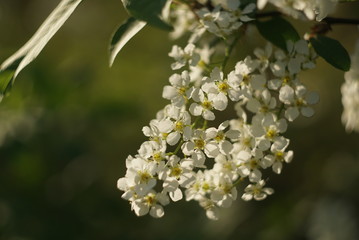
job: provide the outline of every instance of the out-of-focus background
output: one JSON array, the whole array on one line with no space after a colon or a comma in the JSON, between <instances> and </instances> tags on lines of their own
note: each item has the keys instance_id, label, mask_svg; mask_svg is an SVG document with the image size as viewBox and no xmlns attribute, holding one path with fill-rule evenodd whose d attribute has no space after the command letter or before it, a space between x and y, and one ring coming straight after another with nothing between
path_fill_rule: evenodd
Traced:
<instances>
[{"instance_id":1,"label":"out-of-focus background","mask_svg":"<svg viewBox=\"0 0 359 240\"><path fill-rule=\"evenodd\" d=\"M168 33L149 27L137 35L121 52L112 68L108 67L108 45L110 37L115 29L127 16L120 1L93 0L83 2L64 26L55 36L37 59L20 74L10 95L0 103L0 240L48 240L177 239L241 239L276 240L297 239L320 240L359 240L359 134L347 134L341 123L341 102L340 87L343 82L343 73L320 60L317 68L300 75L310 89L320 92L321 100L316 106L316 116L309 119L301 118L290 126L286 136L291 139L290 148L296 153L293 162L285 166L281 175L271 174L269 185L275 189L275 194L262 202L245 202L238 199L230 209L223 210L219 221L214 222L207 219L203 210L194 202L181 201L166 207L165 218L155 219L148 216L138 218L131 212L129 203L121 198L121 192L116 189L116 180L125 174L125 160L128 154L135 154L139 146L145 139L141 130L167 102L161 98L162 89L171 73L170 66L171 60L167 55L173 43L168 37ZM59 1L51 0L0 0L0 63L12 54L27 41ZM349 51L353 50L359 31L355 26L344 26L336 25L329 35L340 40ZM334 16L359 18L359 3L341 4ZM251 47L264 43L259 38L249 38L243 39L236 51L238 58L251 51ZM302 35L311 25L293 21ZM183 46L184 40L174 42Z\"/></svg>"}]
</instances>

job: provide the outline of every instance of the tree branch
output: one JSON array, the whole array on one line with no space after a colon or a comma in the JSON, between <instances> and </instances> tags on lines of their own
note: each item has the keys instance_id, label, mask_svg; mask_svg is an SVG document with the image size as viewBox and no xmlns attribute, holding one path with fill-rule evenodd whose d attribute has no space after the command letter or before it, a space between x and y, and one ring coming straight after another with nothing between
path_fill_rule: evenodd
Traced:
<instances>
[{"instance_id":1,"label":"tree branch","mask_svg":"<svg viewBox=\"0 0 359 240\"><path fill-rule=\"evenodd\" d=\"M274 17L284 15L281 12L277 11L271 11L267 12L259 13L256 14L256 18L261 18L270 17Z\"/></svg>"},{"instance_id":2,"label":"tree branch","mask_svg":"<svg viewBox=\"0 0 359 240\"><path fill-rule=\"evenodd\" d=\"M348 24L359 25L359 19L354 19L340 18L330 17L326 17L320 22L325 22L330 25L337 24ZM278 11L270 11L268 12L258 13L256 14L256 18L274 17L283 15L284 14Z\"/></svg>"},{"instance_id":3,"label":"tree branch","mask_svg":"<svg viewBox=\"0 0 359 240\"><path fill-rule=\"evenodd\" d=\"M323 21L330 25L337 24L346 24L359 25L359 19L354 19L338 18L331 17L327 17L322 20Z\"/></svg>"}]
</instances>

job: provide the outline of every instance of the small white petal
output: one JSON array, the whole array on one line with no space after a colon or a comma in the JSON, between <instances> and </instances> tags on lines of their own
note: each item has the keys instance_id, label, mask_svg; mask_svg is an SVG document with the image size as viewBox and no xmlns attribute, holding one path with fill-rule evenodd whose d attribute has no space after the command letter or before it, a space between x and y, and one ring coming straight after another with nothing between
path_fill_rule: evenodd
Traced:
<instances>
[{"instance_id":1,"label":"small white petal","mask_svg":"<svg viewBox=\"0 0 359 240\"><path fill-rule=\"evenodd\" d=\"M288 85L283 86L280 90L279 95L280 102L281 100L284 103L289 104L294 101L294 92L293 88L292 88Z\"/></svg>"},{"instance_id":2,"label":"small white petal","mask_svg":"<svg viewBox=\"0 0 359 240\"><path fill-rule=\"evenodd\" d=\"M155 205L152 207L151 206L150 215L155 218L160 218L164 216L164 210L162 206L157 204Z\"/></svg>"},{"instance_id":3,"label":"small white petal","mask_svg":"<svg viewBox=\"0 0 359 240\"><path fill-rule=\"evenodd\" d=\"M226 140L222 142L219 145L220 149L223 154L230 154L230 153L233 149L233 145L228 141Z\"/></svg>"},{"instance_id":4,"label":"small white petal","mask_svg":"<svg viewBox=\"0 0 359 240\"><path fill-rule=\"evenodd\" d=\"M310 93L306 96L306 100L308 104L315 104L319 102L319 94L315 92L308 92Z\"/></svg>"},{"instance_id":5,"label":"small white petal","mask_svg":"<svg viewBox=\"0 0 359 240\"><path fill-rule=\"evenodd\" d=\"M183 197L182 191L178 188L174 191L169 193L170 198L171 196L172 201L176 202L177 201L181 200Z\"/></svg>"},{"instance_id":6,"label":"small white petal","mask_svg":"<svg viewBox=\"0 0 359 240\"><path fill-rule=\"evenodd\" d=\"M165 86L163 90L162 97L166 99L170 100L176 96L178 95L178 93L177 89L171 86Z\"/></svg>"},{"instance_id":7,"label":"small white petal","mask_svg":"<svg viewBox=\"0 0 359 240\"><path fill-rule=\"evenodd\" d=\"M137 216L141 216L146 215L149 211L149 207L147 205L140 202L135 201L134 203L133 201L132 207L134 211Z\"/></svg>"},{"instance_id":8,"label":"small white petal","mask_svg":"<svg viewBox=\"0 0 359 240\"><path fill-rule=\"evenodd\" d=\"M173 124L174 124L171 120L167 119L166 119L159 121L158 126L159 131L162 133L166 133L170 132L173 128Z\"/></svg>"},{"instance_id":9,"label":"small white petal","mask_svg":"<svg viewBox=\"0 0 359 240\"><path fill-rule=\"evenodd\" d=\"M273 164L272 168L273 170L276 174L280 174L282 170L282 168L283 166L281 162L277 161Z\"/></svg>"},{"instance_id":10,"label":"small white petal","mask_svg":"<svg viewBox=\"0 0 359 240\"><path fill-rule=\"evenodd\" d=\"M302 115L306 117L310 117L314 115L314 110L310 107L302 107L301 110Z\"/></svg>"},{"instance_id":11,"label":"small white petal","mask_svg":"<svg viewBox=\"0 0 359 240\"><path fill-rule=\"evenodd\" d=\"M166 139L167 143L172 146L176 144L176 142L177 144L181 136L181 134L177 132L173 132L169 134Z\"/></svg>"},{"instance_id":12,"label":"small white petal","mask_svg":"<svg viewBox=\"0 0 359 240\"><path fill-rule=\"evenodd\" d=\"M215 116L213 112L209 110L205 110L202 115L203 115L204 119L211 121L215 119Z\"/></svg>"},{"instance_id":13,"label":"small white petal","mask_svg":"<svg viewBox=\"0 0 359 240\"><path fill-rule=\"evenodd\" d=\"M212 158L216 157L219 153L218 145L214 143L210 143L212 142L208 143L207 143L205 147L205 152L208 157Z\"/></svg>"},{"instance_id":14,"label":"small white petal","mask_svg":"<svg viewBox=\"0 0 359 240\"><path fill-rule=\"evenodd\" d=\"M118 179L117 184L117 188L121 190L122 191L126 191L127 189L127 182L125 177Z\"/></svg>"},{"instance_id":15,"label":"small white petal","mask_svg":"<svg viewBox=\"0 0 359 240\"><path fill-rule=\"evenodd\" d=\"M195 103L192 103L190 106L189 110L192 115L196 116L200 116L202 114L203 108L199 105Z\"/></svg>"},{"instance_id":16,"label":"small white petal","mask_svg":"<svg viewBox=\"0 0 359 240\"><path fill-rule=\"evenodd\" d=\"M242 199L245 201L249 201L252 200L253 196L253 195L249 193L245 193L242 195Z\"/></svg>"},{"instance_id":17,"label":"small white petal","mask_svg":"<svg viewBox=\"0 0 359 240\"><path fill-rule=\"evenodd\" d=\"M285 112L285 116L289 121L293 121L299 116L299 112L297 107L289 107Z\"/></svg>"},{"instance_id":18,"label":"small white petal","mask_svg":"<svg viewBox=\"0 0 359 240\"><path fill-rule=\"evenodd\" d=\"M217 208L212 208L207 210L206 211L206 215L209 219L214 220L218 220L218 214L219 216Z\"/></svg>"}]
</instances>

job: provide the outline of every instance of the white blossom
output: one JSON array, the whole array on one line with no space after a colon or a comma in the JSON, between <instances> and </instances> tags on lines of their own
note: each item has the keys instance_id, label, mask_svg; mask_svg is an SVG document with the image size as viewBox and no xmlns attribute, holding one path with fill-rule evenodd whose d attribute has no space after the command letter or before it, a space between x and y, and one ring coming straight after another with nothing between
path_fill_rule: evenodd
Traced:
<instances>
[{"instance_id":1,"label":"white blossom","mask_svg":"<svg viewBox=\"0 0 359 240\"><path fill-rule=\"evenodd\" d=\"M172 75L169 79L171 86L168 85L164 87L162 95L162 97L166 99L171 100L172 104L173 104L178 107L182 107L186 102L188 98L190 93L189 91L190 77L188 71L183 71L180 75L176 73Z\"/></svg>"},{"instance_id":2,"label":"white blossom","mask_svg":"<svg viewBox=\"0 0 359 240\"><path fill-rule=\"evenodd\" d=\"M158 218L163 217L164 213L164 210L162 206L166 205L170 202L168 198L165 194L161 193L155 193L154 191L150 191L146 196L139 198L135 199L131 204L132 210L134 211L137 216L141 216L145 215L149 212L152 217Z\"/></svg>"},{"instance_id":3,"label":"white blossom","mask_svg":"<svg viewBox=\"0 0 359 240\"><path fill-rule=\"evenodd\" d=\"M262 180L255 184L250 184L245 188L245 192L242 196L242 199L246 201L252 200L253 198L256 200L263 200L269 195L273 194L274 190L271 188L264 188L265 183L264 180Z\"/></svg>"},{"instance_id":4,"label":"white blossom","mask_svg":"<svg viewBox=\"0 0 359 240\"><path fill-rule=\"evenodd\" d=\"M352 57L352 64L350 70L344 74L345 81L341 87L342 98L342 102L344 109L342 115L342 121L345 127L348 132L354 131L359 132L359 40L356 45L355 51Z\"/></svg>"},{"instance_id":5,"label":"white blossom","mask_svg":"<svg viewBox=\"0 0 359 240\"><path fill-rule=\"evenodd\" d=\"M238 0L203 0L199 4L212 4L213 9L202 8L195 10L199 17L198 25L193 23L187 30L192 31L192 36L187 46L183 49L175 45L170 54L175 60L171 68L175 70L188 66L188 70L172 74L169 79L170 85L164 86L162 97L170 101L142 131L149 138L141 144L136 155L126 158L126 175L117 181L117 188L124 192L121 197L129 201L132 209L138 217L149 214L156 218L164 216L164 207L171 201L176 202L182 199L197 201L204 210L209 219L217 220L219 216L219 209L230 207L238 194L239 183L246 179L251 182L244 190L242 200L261 200L273 193L273 189L264 187L265 183L262 178L269 169L278 174L282 172L283 163L289 163L293 157L293 151L288 151L289 139L284 137L289 121L295 120L300 113L306 117L315 114L311 106L318 101L318 95L310 91L300 82L299 73L315 66L316 56L306 41L287 42L287 51L275 49L270 43L263 49L255 49L253 58L248 56L236 63L234 68L224 74L222 69L210 62L215 49L206 43L199 41L204 37L203 29L220 37L228 37L245 22L252 20L246 15L254 11L254 3L243 7ZM235 119L225 120L217 126L214 121L219 113L233 105L236 113ZM351 93L343 86L342 90L346 98L342 103L349 109L355 102ZM306 6L290 5L293 11L307 14ZM257 1L259 7L264 7L267 1ZM352 71L345 77L352 79L356 74ZM175 23L190 21L194 20L184 18ZM187 27L175 26L179 29Z\"/></svg>"},{"instance_id":6,"label":"white blossom","mask_svg":"<svg viewBox=\"0 0 359 240\"><path fill-rule=\"evenodd\" d=\"M195 89L192 95L192 98L195 102L191 104L189 110L192 115L197 116L201 116L201 114L203 118L207 120L213 120L215 119L215 115L213 112L214 109L221 111L222 111L227 107L228 101L227 97L223 94L206 93L200 89Z\"/></svg>"},{"instance_id":7,"label":"white blossom","mask_svg":"<svg viewBox=\"0 0 359 240\"><path fill-rule=\"evenodd\" d=\"M262 176L261 168L262 170L262 163L263 153L260 149L255 149L251 152L243 151L239 152L236 156L237 160L239 174L243 177L248 177L251 182L257 182L261 180Z\"/></svg>"},{"instance_id":8,"label":"white blossom","mask_svg":"<svg viewBox=\"0 0 359 240\"><path fill-rule=\"evenodd\" d=\"M296 87L295 92L294 91L289 94L284 98L282 95L282 98L283 102L289 105L285 111L285 115L288 120L292 121L298 117L300 112L303 116L307 117L310 117L314 115L314 111L312 107L309 106L315 104L319 101L319 97L317 93L313 92L307 92L306 88L302 85L300 85Z\"/></svg>"},{"instance_id":9,"label":"white blossom","mask_svg":"<svg viewBox=\"0 0 359 240\"><path fill-rule=\"evenodd\" d=\"M221 175L215 175L213 182L215 186L211 194L210 199L215 202L217 206L227 208L231 206L233 201L237 199L237 190L233 184L232 180L229 178L225 176Z\"/></svg>"},{"instance_id":10,"label":"white blossom","mask_svg":"<svg viewBox=\"0 0 359 240\"><path fill-rule=\"evenodd\" d=\"M231 72L225 80L223 73L217 67L213 69L211 73L210 78L206 78L203 80L204 82L202 86L202 90L207 93L209 94L213 94L217 95L217 99L218 98L224 99L223 98L228 96L229 99L233 101L238 101L240 96L240 91L239 87L240 83L240 79L235 75L234 71Z\"/></svg>"},{"instance_id":11,"label":"white blossom","mask_svg":"<svg viewBox=\"0 0 359 240\"><path fill-rule=\"evenodd\" d=\"M268 1L285 13L295 18L302 18L306 17L307 19L312 20L316 19L318 21L322 20L326 16L334 10L338 0L293 0L289 1L285 0L258 0L258 8L262 10Z\"/></svg>"},{"instance_id":12,"label":"white blossom","mask_svg":"<svg viewBox=\"0 0 359 240\"><path fill-rule=\"evenodd\" d=\"M211 140L215 137L215 133L209 129L205 131L198 129L196 130L195 130L191 139L183 144L182 147L182 151L184 155L188 156L192 156L192 157L194 161L194 165L197 167L203 167L204 165L205 157L203 153L205 153L206 156L210 158L214 158L215 156L219 154L219 148L218 144Z\"/></svg>"},{"instance_id":13,"label":"white blossom","mask_svg":"<svg viewBox=\"0 0 359 240\"><path fill-rule=\"evenodd\" d=\"M196 66L200 60L200 56L195 50L195 45L191 43L190 43L183 49L176 45L173 46L171 51L168 55L173 58L174 58L175 62L170 67L174 70L180 69L185 66L188 62L189 66Z\"/></svg>"},{"instance_id":14,"label":"white blossom","mask_svg":"<svg viewBox=\"0 0 359 240\"><path fill-rule=\"evenodd\" d=\"M279 139L279 140L272 144L271 149L271 154L268 155L264 157L264 161L263 162L268 166L266 167L272 166L272 169L275 173L280 174L282 170L283 164L282 165L283 162L290 163L293 157L293 151L284 152L289 143L289 140L284 138Z\"/></svg>"}]
</instances>

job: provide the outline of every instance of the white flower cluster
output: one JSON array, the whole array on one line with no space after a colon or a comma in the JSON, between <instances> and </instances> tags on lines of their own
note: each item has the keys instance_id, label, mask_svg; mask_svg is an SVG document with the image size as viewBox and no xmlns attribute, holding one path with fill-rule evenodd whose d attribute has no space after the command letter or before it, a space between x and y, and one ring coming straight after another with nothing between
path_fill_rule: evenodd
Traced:
<instances>
[{"instance_id":1,"label":"white flower cluster","mask_svg":"<svg viewBox=\"0 0 359 240\"><path fill-rule=\"evenodd\" d=\"M359 40L356 45L355 53L352 57L352 63L350 71L346 72L344 76L345 80L341 88L342 98L342 102L344 109L342 116L342 121L345 127L348 132L354 131L359 132Z\"/></svg>"},{"instance_id":2,"label":"white flower cluster","mask_svg":"<svg viewBox=\"0 0 359 240\"><path fill-rule=\"evenodd\" d=\"M125 193L121 196L130 202L132 210L139 216L149 213L154 217L161 217L165 214L163 207L171 201L175 202L182 199L198 201L200 206L205 210L208 218L218 219L218 208L229 208L238 195L237 188L242 182L248 182L242 193L242 199L246 201L253 199L261 200L273 193L273 189L265 187L264 169L272 169L275 173L280 174L284 163L289 163L293 157L293 152L287 150L290 141L282 135L286 132L288 121L293 121L301 114L308 117L314 113L310 105L318 101L318 96L310 91L299 81L298 73L303 70L314 67L315 56L305 40L300 40L294 44L289 42L287 51L275 50L269 45L264 49L255 49L255 58L248 57L236 64L233 70L225 74L217 67L211 67L206 63L211 51L201 54L203 50L190 43L183 49L175 45L169 55L175 59L171 69L182 71L172 75L169 79L170 84L164 87L162 97L171 101L142 131L149 138L140 147L135 157L129 156L126 161L127 174L118 180L118 188ZM225 121L216 126L209 126L215 124L216 115L227 108L233 102L238 116L234 119ZM193 79L189 71L196 72L197 67L202 78ZM206 64L207 73L203 69Z\"/></svg>"},{"instance_id":3,"label":"white flower cluster","mask_svg":"<svg viewBox=\"0 0 359 240\"><path fill-rule=\"evenodd\" d=\"M170 35L174 38L178 38L187 32L193 33L188 42L195 43L206 31L218 37L225 38L238 31L243 24L252 21L257 7L262 10L269 2L287 15L297 18L321 21L324 18L330 13L334 11L339 0L258 0L257 5L253 3L245 4L239 0L198 0L193 1L189 4L175 4L170 14L174 30Z\"/></svg>"},{"instance_id":4,"label":"white flower cluster","mask_svg":"<svg viewBox=\"0 0 359 240\"><path fill-rule=\"evenodd\" d=\"M248 17L248 14L252 13L256 6L255 4L250 4L246 5L242 10L240 7L240 0L209 0L211 6L215 6L212 10L207 7L202 7L196 12L199 18L201 26L208 31L220 37L225 37L231 34L242 26L243 22L247 22L253 20L252 18Z\"/></svg>"},{"instance_id":5,"label":"white flower cluster","mask_svg":"<svg viewBox=\"0 0 359 240\"><path fill-rule=\"evenodd\" d=\"M264 8L268 1L269 2L274 5L282 11L287 14L297 18L303 17L303 13L308 19L312 20L317 19L315 20L320 21L325 17L334 10L339 0L290 0L292 1L284 0L258 0L257 3L259 9Z\"/></svg>"},{"instance_id":6,"label":"white flower cluster","mask_svg":"<svg viewBox=\"0 0 359 240\"><path fill-rule=\"evenodd\" d=\"M242 7L240 0L199 0L195 2L192 12L188 6L181 4L177 5L171 13L171 15L174 20L173 25L175 30L171 35L172 37L177 38L181 36L188 31L194 33L188 42L194 42L203 35L206 31L219 37L225 38L236 31L245 23L254 20L248 16L255 10L256 6L253 2Z\"/></svg>"}]
</instances>

